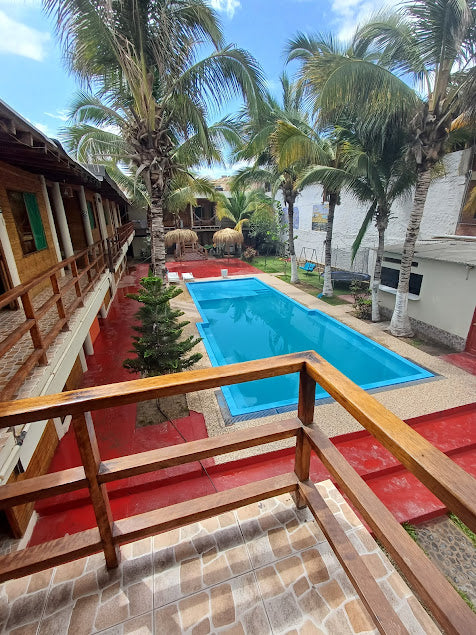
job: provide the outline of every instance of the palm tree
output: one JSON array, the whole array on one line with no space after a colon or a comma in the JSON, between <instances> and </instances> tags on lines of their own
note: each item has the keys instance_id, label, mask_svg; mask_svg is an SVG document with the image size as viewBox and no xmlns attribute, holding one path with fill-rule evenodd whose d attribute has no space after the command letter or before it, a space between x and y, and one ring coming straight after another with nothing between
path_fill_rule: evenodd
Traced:
<instances>
[{"instance_id":1,"label":"palm tree","mask_svg":"<svg viewBox=\"0 0 476 635\"><path fill-rule=\"evenodd\" d=\"M393 335L406 336L412 334L407 309L411 265L433 169L445 153L445 144L453 121L474 118L475 54L474 44L476 4L474 0L413 0L403 2L396 13L382 14L360 29L354 38L354 51L371 52L375 59L359 59L355 56L334 56L331 71L327 74L321 57L307 57L303 74L308 86L314 86L322 117L332 120L343 115L364 122L368 131L390 126L395 122L407 123L412 135L410 152L416 163L416 183L414 199L404 244L397 295L390 328ZM404 80L412 79L418 90L409 86Z\"/></svg>"},{"instance_id":2,"label":"palm tree","mask_svg":"<svg viewBox=\"0 0 476 635\"><path fill-rule=\"evenodd\" d=\"M352 258L354 258L372 221L376 227L378 235L378 242L372 282L372 322L380 321L379 292L381 281L381 273L385 242L385 233L390 219L392 203L399 198L409 193L416 180L415 166L406 158L406 136L403 130L395 128L392 132L388 131L387 137L376 142L375 138L360 140L355 134L351 135L348 146L345 151L346 157L346 171L352 176L346 185L359 201L371 203L352 247Z\"/></svg>"},{"instance_id":3,"label":"palm tree","mask_svg":"<svg viewBox=\"0 0 476 635\"><path fill-rule=\"evenodd\" d=\"M294 189L299 192L306 186L316 183L324 184L323 198L329 204L326 228L324 282L322 294L326 296L332 296L333 292L331 272L332 238L335 209L340 202L340 192L342 184L335 180L328 178L329 170L333 175L340 171L341 165L341 143L337 136L333 135L326 138L319 137L315 130L302 122L296 125L288 121L279 120L271 139L271 148L279 167L290 165L295 167L295 178Z\"/></svg>"},{"instance_id":4,"label":"palm tree","mask_svg":"<svg viewBox=\"0 0 476 635\"><path fill-rule=\"evenodd\" d=\"M287 209L288 223L288 248L291 261L291 283L298 283L298 273L294 242L294 206L301 189L296 186L300 170L305 166L304 159L296 161L288 157L286 147L281 153L281 148L274 135L277 131L278 123L300 126L308 132L314 142L315 138L308 111L304 107L303 93L297 85L290 82L285 73L281 78L282 98L281 104L269 93L242 113L242 126L244 141L237 155L237 159L253 160L253 165L240 171L234 180L237 185L257 184L271 189L274 197L279 190ZM313 160L317 155L317 146L311 151Z\"/></svg>"},{"instance_id":5,"label":"palm tree","mask_svg":"<svg viewBox=\"0 0 476 635\"><path fill-rule=\"evenodd\" d=\"M254 212L262 210L269 211L270 214L274 213L273 200L261 189L245 190L238 186L233 185L231 189L229 197L224 194L219 192L215 194L217 205L216 213L219 220L227 218L234 222L236 230L241 231L243 225L249 223L250 219Z\"/></svg>"},{"instance_id":6,"label":"palm tree","mask_svg":"<svg viewBox=\"0 0 476 635\"><path fill-rule=\"evenodd\" d=\"M97 94L87 96L90 104L78 110L78 123L91 122L103 129L103 138L98 148L102 155L113 136L122 138L122 160L135 167L135 174L142 180L150 201L152 262L154 274L165 276L165 253L163 220L164 204L174 176L185 167L175 152L176 147L194 138L196 146L188 142L188 151L194 153L198 147L208 149L212 146L207 121L209 104L221 105L238 93L253 102L261 84L261 74L255 60L245 51L224 45L216 14L203 0L124 0L120 2L72 0L44 0L45 10L56 15L57 27L71 71L99 88ZM203 44L212 45L215 51L203 59L197 59L198 48Z\"/></svg>"}]
</instances>

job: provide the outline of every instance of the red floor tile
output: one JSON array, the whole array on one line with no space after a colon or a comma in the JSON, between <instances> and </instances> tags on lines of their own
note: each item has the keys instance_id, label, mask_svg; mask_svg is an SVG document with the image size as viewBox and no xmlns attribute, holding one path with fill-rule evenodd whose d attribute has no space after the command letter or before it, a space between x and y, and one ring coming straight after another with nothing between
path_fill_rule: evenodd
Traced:
<instances>
[{"instance_id":1,"label":"red floor tile","mask_svg":"<svg viewBox=\"0 0 476 635\"><path fill-rule=\"evenodd\" d=\"M181 274L185 272L191 272L196 278L221 277L221 269L227 269L230 276L235 275L241 275L263 273L251 265L238 259L231 258L229 259L219 259L211 258L206 260L177 262L173 261L167 262L167 267L169 271L173 271Z\"/></svg>"},{"instance_id":2,"label":"red floor tile","mask_svg":"<svg viewBox=\"0 0 476 635\"><path fill-rule=\"evenodd\" d=\"M457 366L474 375L476 375L476 356L465 352L460 353L454 353L442 356L442 358L452 364Z\"/></svg>"}]
</instances>

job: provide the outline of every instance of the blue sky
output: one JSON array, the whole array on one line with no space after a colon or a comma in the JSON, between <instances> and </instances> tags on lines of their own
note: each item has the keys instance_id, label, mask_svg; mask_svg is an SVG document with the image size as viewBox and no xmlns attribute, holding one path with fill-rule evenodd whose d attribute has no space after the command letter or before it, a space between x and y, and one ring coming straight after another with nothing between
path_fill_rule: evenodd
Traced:
<instances>
[{"instance_id":1,"label":"blue sky","mask_svg":"<svg viewBox=\"0 0 476 635\"><path fill-rule=\"evenodd\" d=\"M76 80L69 75L61 59L61 54L53 32L53 23L41 11L41 0L0 0L0 98L49 136L56 136L59 127L64 125L67 110L76 87ZM283 69L283 48L287 40L297 32L333 31L343 38L351 32L357 23L383 4L383 0L209 0L210 4L219 12L227 41L250 51L257 59L263 68L271 89L276 90L278 79Z\"/></svg>"}]
</instances>

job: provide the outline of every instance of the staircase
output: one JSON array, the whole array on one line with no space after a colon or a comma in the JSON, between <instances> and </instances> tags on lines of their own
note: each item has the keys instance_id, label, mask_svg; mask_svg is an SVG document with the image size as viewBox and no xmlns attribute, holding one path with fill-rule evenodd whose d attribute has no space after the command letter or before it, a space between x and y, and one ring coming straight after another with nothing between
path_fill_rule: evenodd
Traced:
<instances>
[{"instance_id":1,"label":"staircase","mask_svg":"<svg viewBox=\"0 0 476 635\"><path fill-rule=\"evenodd\" d=\"M205 249L199 243L195 242L196 243L185 243L179 245L175 252L175 260L195 261L207 259L207 253Z\"/></svg>"}]
</instances>

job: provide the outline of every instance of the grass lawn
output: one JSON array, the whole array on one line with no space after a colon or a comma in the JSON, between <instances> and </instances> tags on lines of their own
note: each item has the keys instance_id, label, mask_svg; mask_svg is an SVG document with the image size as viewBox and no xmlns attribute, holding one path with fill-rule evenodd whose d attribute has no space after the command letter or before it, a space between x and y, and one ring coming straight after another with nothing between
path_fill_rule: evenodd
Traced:
<instances>
[{"instance_id":1,"label":"grass lawn","mask_svg":"<svg viewBox=\"0 0 476 635\"><path fill-rule=\"evenodd\" d=\"M290 281L290 263L276 257L266 257L260 256L252 260L251 265L262 271L268 273L284 273L280 278L289 283ZM299 283L300 288L311 295L316 296L322 292L323 284L323 279L317 271L310 273L305 273L302 269L298 269ZM346 295L350 294L349 285L334 285L334 293L333 297L319 298L330 305L347 304L347 302L339 298L340 295Z\"/></svg>"}]
</instances>

